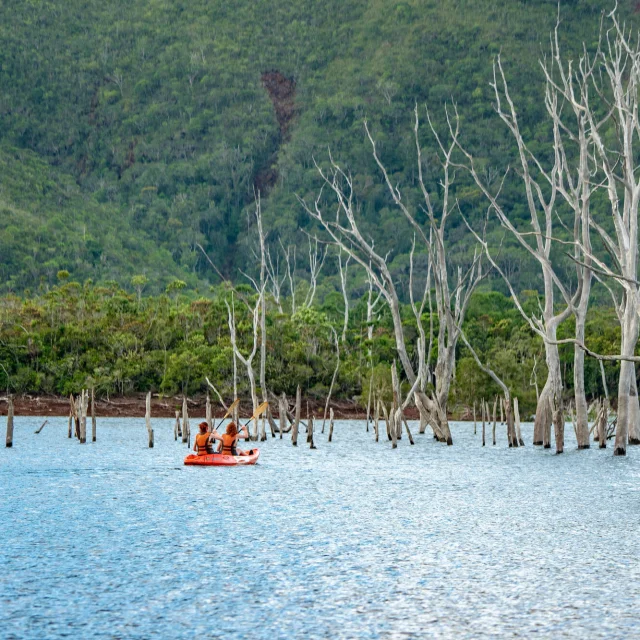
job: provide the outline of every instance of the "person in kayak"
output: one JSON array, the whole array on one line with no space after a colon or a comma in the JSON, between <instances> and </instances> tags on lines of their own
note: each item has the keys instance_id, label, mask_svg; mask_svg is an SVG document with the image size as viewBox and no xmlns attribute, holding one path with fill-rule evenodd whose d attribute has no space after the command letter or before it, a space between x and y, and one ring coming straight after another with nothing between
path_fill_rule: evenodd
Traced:
<instances>
[{"instance_id":1,"label":"person in kayak","mask_svg":"<svg viewBox=\"0 0 640 640\"><path fill-rule=\"evenodd\" d=\"M212 438L212 434L208 430L208 422L201 422L199 425L200 432L196 435L193 449L200 456L214 453Z\"/></svg>"},{"instance_id":2,"label":"person in kayak","mask_svg":"<svg viewBox=\"0 0 640 640\"><path fill-rule=\"evenodd\" d=\"M236 424L232 422L227 425L226 432L221 435L215 430L211 435L212 439L219 440L222 444L220 452L224 455L242 455L242 453L239 454L236 446L239 439L249 439L248 427L245 425L239 433Z\"/></svg>"}]
</instances>

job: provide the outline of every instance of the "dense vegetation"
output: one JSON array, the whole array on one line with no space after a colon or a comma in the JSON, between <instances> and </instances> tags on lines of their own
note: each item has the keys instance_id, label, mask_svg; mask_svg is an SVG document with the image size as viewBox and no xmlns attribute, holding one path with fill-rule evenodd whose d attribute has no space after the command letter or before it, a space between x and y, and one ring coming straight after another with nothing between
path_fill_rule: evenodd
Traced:
<instances>
[{"instance_id":1,"label":"dense vegetation","mask_svg":"<svg viewBox=\"0 0 640 640\"><path fill-rule=\"evenodd\" d=\"M144 298L113 283L101 286L66 281L67 274L61 273L61 283L42 295L21 299L10 295L0 300L0 388L15 392L68 394L93 385L100 396L152 390L163 394L205 392L207 375L227 398L232 395L232 353L225 300L230 301L230 291L219 286L206 298L191 298L181 293L180 286L170 285L166 294ZM341 296L327 296L322 306L301 308L293 315L285 308L281 314L274 305L268 305L266 379L270 392L294 394L298 383L309 396L325 399L335 366L336 351L330 324L341 334L343 311ZM493 366L520 400L525 412L532 413L536 400L535 380L542 387L546 374L543 348L508 298L497 292L476 292L465 322L466 335L484 360ZM388 398L390 393L390 364L396 356L391 320L385 311L375 320L372 343L367 342L366 302L363 298L351 311L346 343L340 343L340 369L334 396L341 398L359 398L365 405L371 371L366 353L371 349L375 389ZM451 404L454 414L483 397L488 398L499 391L495 384L478 369L470 354L461 346ZM619 340L619 326L612 312L594 308L587 327L587 339L595 350L614 351ZM239 342L244 353L250 351L251 323L246 307L235 298ZM586 368L586 389L589 397L603 395L602 382L597 362L589 361ZM561 349L566 383L570 386L573 357L572 347ZM410 310L405 308L405 329L408 336L415 332L415 320ZM606 364L609 389L615 385L618 365ZM248 395L247 379L240 365L240 393ZM526 306L531 309L538 305L536 293L526 294ZM572 327L568 322L559 335L571 335Z\"/></svg>"},{"instance_id":2,"label":"dense vegetation","mask_svg":"<svg viewBox=\"0 0 640 640\"><path fill-rule=\"evenodd\" d=\"M55 284L57 271L64 268L80 281L113 279L124 285L134 273L148 277L148 291L159 293L176 276L195 288L213 276L195 245L199 241L225 273L232 277L252 259L244 234L255 187L262 192L266 226L272 242L299 243L310 224L294 197L315 195L319 183L312 159L326 157L327 144L352 173L365 226L402 269L409 249L409 234L399 234L398 218L373 163L361 123L368 118L393 177L410 197L416 180L410 121L414 102L427 104L441 123L444 102L456 100L463 119L464 135L475 155L485 161L487 174L497 176L514 155L514 144L492 112L490 88L491 58L501 50L527 135L541 146L549 139L537 63L556 18L556 0L517 2L408 0L400 2L377 0L270 2L207 0L69 0L5 3L0 8L0 238L2 290L16 292ZM562 34L569 52L594 42L601 3L594 0L564 1ZM519 289L537 288L535 272L515 247L506 244L500 258ZM461 175L457 195L472 217L483 206ZM527 217L516 180L504 193L514 220ZM471 244L459 220L450 235L459 243L457 260L467 260ZM427 151L434 144L425 130L423 142ZM435 185L436 171L426 176Z\"/></svg>"}]
</instances>

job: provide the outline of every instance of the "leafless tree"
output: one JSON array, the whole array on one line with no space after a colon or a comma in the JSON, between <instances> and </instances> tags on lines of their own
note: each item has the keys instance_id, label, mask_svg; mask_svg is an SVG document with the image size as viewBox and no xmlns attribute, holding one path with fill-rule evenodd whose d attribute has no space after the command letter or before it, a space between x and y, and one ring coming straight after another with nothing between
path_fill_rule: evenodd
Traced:
<instances>
[{"instance_id":1,"label":"leafless tree","mask_svg":"<svg viewBox=\"0 0 640 640\"><path fill-rule=\"evenodd\" d=\"M418 409L432 427L437 438L451 445L452 440L447 417L447 405L450 387L455 372L455 354L459 333L472 292L482 277L480 254L475 254L471 267L465 272L459 269L454 287L450 286L450 265L447 258L446 230L448 221L455 208L455 202L451 194L451 186L455 177L452 168L452 155L455 149L455 142L445 147L429 119L430 126L438 147L441 172L441 207L437 212L432 197L424 181L422 153L419 137L419 119L416 105L414 130L417 158L418 180L428 221L425 226L418 222L414 210L403 200L399 187L393 184L377 151L376 144L365 121L365 130L371 144L373 156L383 176L391 198L425 248L432 266L437 311L440 318L438 337L438 353L435 371L435 388L429 395L420 389L421 375L417 374L409 357L400 312L399 296L385 256L378 253L372 240L365 238L358 225L351 178L329 154L330 165L326 170L315 163L325 185L334 196L338 206L336 216L331 218L325 212L322 190L312 205L299 199L306 212L321 225L332 241L366 271L387 302L393 319L396 347L405 375L412 386L410 397L414 398Z\"/></svg>"}]
</instances>

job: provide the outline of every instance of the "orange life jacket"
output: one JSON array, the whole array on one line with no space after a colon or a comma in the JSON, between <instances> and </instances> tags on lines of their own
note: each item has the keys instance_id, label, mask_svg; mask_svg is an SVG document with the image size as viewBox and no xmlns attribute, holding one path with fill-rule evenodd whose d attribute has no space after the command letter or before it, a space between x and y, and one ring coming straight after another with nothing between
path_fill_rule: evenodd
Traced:
<instances>
[{"instance_id":1,"label":"orange life jacket","mask_svg":"<svg viewBox=\"0 0 640 640\"><path fill-rule=\"evenodd\" d=\"M236 447L237 435L231 435L226 433L222 435L222 448L221 453L224 455L237 455Z\"/></svg>"},{"instance_id":2,"label":"orange life jacket","mask_svg":"<svg viewBox=\"0 0 640 640\"><path fill-rule=\"evenodd\" d=\"M209 433L205 433L203 434L197 434L195 441L197 449L197 455L206 455L211 452L209 441Z\"/></svg>"}]
</instances>

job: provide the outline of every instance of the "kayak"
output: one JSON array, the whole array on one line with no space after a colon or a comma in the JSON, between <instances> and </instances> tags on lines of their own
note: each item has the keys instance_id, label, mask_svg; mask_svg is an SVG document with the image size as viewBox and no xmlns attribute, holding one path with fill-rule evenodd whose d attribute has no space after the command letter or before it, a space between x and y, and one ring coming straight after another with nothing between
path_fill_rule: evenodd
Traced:
<instances>
[{"instance_id":1,"label":"kayak","mask_svg":"<svg viewBox=\"0 0 640 640\"><path fill-rule=\"evenodd\" d=\"M252 465L256 463L259 457L260 453L259 449L251 449L247 455L239 455L235 456L231 455L213 454L201 455L189 454L184 460L184 465L213 466L231 466Z\"/></svg>"}]
</instances>

